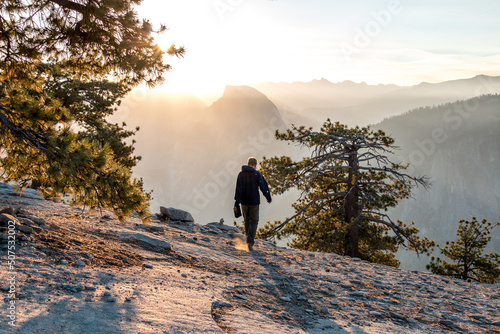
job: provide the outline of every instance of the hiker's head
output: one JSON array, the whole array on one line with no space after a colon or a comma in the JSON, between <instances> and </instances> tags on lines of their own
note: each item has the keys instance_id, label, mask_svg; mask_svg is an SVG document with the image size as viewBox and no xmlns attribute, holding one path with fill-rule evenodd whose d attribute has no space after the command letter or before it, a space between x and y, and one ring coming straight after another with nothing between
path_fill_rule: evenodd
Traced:
<instances>
[{"instance_id":1,"label":"hiker's head","mask_svg":"<svg viewBox=\"0 0 500 334\"><path fill-rule=\"evenodd\" d=\"M252 167L255 168L256 168L258 163L256 158L252 157L249 157L248 160L247 165Z\"/></svg>"}]
</instances>

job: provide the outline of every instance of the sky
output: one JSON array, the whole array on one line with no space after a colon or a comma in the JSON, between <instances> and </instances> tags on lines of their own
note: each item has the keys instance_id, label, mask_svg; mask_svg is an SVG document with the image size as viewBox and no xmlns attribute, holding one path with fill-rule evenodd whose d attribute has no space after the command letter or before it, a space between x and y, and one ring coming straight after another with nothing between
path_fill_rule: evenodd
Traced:
<instances>
[{"instance_id":1,"label":"sky","mask_svg":"<svg viewBox=\"0 0 500 334\"><path fill-rule=\"evenodd\" d=\"M164 84L155 89L170 93L190 93L198 96L221 95L225 85L251 85L266 81L277 82L309 81L324 78L332 82L350 81L377 84L413 85L423 82L438 82L472 77L479 74L500 75L500 0L251 0L144 0L138 10L140 16L147 18L156 25L163 23L170 29L155 39L165 50L172 44L185 46L187 51L183 59L167 57L165 61L173 66Z\"/></svg>"}]
</instances>

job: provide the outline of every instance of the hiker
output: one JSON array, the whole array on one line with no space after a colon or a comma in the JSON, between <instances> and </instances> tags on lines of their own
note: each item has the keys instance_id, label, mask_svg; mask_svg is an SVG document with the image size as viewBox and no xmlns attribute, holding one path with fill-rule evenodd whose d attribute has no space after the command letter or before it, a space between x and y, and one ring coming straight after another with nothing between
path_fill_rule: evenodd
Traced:
<instances>
[{"instance_id":1,"label":"hiker","mask_svg":"<svg viewBox=\"0 0 500 334\"><path fill-rule=\"evenodd\" d=\"M235 193L235 198L234 211L237 212L241 203L241 211L243 215L248 248L249 252L253 249L254 241L257 230L259 218L259 211L260 199L259 188L266 198L268 203L272 203L272 200L268 185L261 173L256 170L258 162L256 158L250 157L248 160L247 165L242 166L242 170L238 175Z\"/></svg>"}]
</instances>

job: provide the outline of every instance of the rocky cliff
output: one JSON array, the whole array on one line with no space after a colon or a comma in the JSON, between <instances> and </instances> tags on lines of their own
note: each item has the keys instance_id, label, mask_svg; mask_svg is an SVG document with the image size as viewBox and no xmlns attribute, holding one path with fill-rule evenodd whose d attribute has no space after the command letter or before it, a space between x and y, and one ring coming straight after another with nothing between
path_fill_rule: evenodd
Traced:
<instances>
[{"instance_id":1,"label":"rocky cliff","mask_svg":"<svg viewBox=\"0 0 500 334\"><path fill-rule=\"evenodd\" d=\"M5 333L199 333L440 333L500 333L498 314L500 296L498 287L474 284L421 272L400 270L332 254L314 253L284 248L258 240L253 252L246 251L243 237L236 228L219 223L201 224L194 222L191 216L178 210L162 209L161 217L172 220L156 220L145 226L135 217L124 223L117 222L110 213L87 212L82 209L41 199L31 192L17 193L6 185L0 188L0 210L1 250L3 265L0 285L4 299L0 321L0 332ZM7 269L8 235L14 235L10 256L15 262Z\"/></svg>"}]
</instances>

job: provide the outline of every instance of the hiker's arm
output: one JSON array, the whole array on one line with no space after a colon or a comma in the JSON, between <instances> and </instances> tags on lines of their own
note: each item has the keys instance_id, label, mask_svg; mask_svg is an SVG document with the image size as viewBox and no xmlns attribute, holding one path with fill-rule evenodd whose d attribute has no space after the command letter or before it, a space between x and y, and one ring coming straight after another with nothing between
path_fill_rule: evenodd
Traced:
<instances>
[{"instance_id":1,"label":"hiker's arm","mask_svg":"<svg viewBox=\"0 0 500 334\"><path fill-rule=\"evenodd\" d=\"M259 182L259 186L261 190L261 191L266 198L268 203L271 203L272 201L272 200L270 192L269 187L266 180L265 180L263 176L261 176L261 181Z\"/></svg>"},{"instance_id":2,"label":"hiker's arm","mask_svg":"<svg viewBox=\"0 0 500 334\"><path fill-rule=\"evenodd\" d=\"M235 193L234 199L235 199L234 209L236 212L236 208L241 202L241 194L242 190L241 185L241 179L239 174L237 179Z\"/></svg>"}]
</instances>

